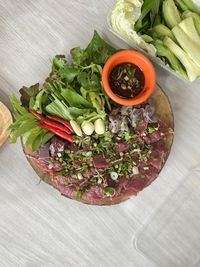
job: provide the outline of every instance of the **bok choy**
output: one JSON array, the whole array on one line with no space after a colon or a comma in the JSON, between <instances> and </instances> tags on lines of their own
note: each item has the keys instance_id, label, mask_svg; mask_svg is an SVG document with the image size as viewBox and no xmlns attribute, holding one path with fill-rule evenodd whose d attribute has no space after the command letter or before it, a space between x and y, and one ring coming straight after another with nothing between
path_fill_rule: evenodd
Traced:
<instances>
[{"instance_id":1,"label":"bok choy","mask_svg":"<svg viewBox=\"0 0 200 267\"><path fill-rule=\"evenodd\" d=\"M116 0L116 4L112 12L111 19L111 23L114 30L125 39L134 47L142 49L150 55L154 57L156 56L160 58L165 64L169 66L183 77L192 81L199 76L198 66L200 66L200 19L199 10L191 0L166 0L162 1L156 0L157 1L149 0ZM171 40L172 40L179 52L183 52L177 54L177 49L174 51L168 47L163 43L167 36ZM192 67L195 63L194 74L192 74L192 70L188 71L188 65L186 69L187 64L183 64L184 59L180 59L180 55L186 55L185 61L193 61Z\"/></svg>"}]
</instances>

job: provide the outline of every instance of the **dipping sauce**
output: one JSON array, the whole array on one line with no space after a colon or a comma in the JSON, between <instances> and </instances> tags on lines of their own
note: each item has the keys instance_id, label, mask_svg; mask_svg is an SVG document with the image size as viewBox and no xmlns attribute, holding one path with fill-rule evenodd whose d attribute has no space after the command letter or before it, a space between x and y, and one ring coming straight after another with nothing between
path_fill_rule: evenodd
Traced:
<instances>
[{"instance_id":1,"label":"dipping sauce","mask_svg":"<svg viewBox=\"0 0 200 267\"><path fill-rule=\"evenodd\" d=\"M141 92L144 87L145 79L144 75L141 69L137 66L131 63L127 62L118 65L114 67L109 76L109 84L112 91L118 96L122 98L129 99L131 99L137 96Z\"/></svg>"}]
</instances>

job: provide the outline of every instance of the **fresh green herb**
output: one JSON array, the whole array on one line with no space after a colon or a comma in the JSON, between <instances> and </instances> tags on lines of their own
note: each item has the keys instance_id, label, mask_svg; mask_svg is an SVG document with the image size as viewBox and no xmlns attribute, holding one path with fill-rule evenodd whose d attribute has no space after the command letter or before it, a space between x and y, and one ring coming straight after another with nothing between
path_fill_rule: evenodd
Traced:
<instances>
[{"instance_id":1,"label":"fresh green herb","mask_svg":"<svg viewBox=\"0 0 200 267\"><path fill-rule=\"evenodd\" d=\"M90 101L89 103L86 99L76 92L72 90L68 89L63 89L61 93L61 94L71 107L84 108L90 108L92 107Z\"/></svg>"},{"instance_id":2,"label":"fresh green herb","mask_svg":"<svg viewBox=\"0 0 200 267\"><path fill-rule=\"evenodd\" d=\"M42 109L43 104L47 101L48 97L48 96L45 91L45 89L41 89L43 90L40 90L38 94L36 95L35 100L34 102L33 96L30 100L29 104L29 108L30 107L36 111L38 112L36 113L42 114L43 110ZM34 105L30 102L33 101Z\"/></svg>"},{"instance_id":3,"label":"fresh green herb","mask_svg":"<svg viewBox=\"0 0 200 267\"><path fill-rule=\"evenodd\" d=\"M111 187L105 187L103 193L104 191L104 196L107 197L114 196L115 192L115 189Z\"/></svg>"},{"instance_id":4,"label":"fresh green herb","mask_svg":"<svg viewBox=\"0 0 200 267\"><path fill-rule=\"evenodd\" d=\"M29 107L30 99L31 99L35 98L39 91L39 83L36 84L29 87L23 86L19 91L21 95L20 102L21 100L22 105L25 107Z\"/></svg>"},{"instance_id":5,"label":"fresh green herb","mask_svg":"<svg viewBox=\"0 0 200 267\"><path fill-rule=\"evenodd\" d=\"M156 131L158 129L154 127L148 127L147 130L148 133L150 134Z\"/></svg>"}]
</instances>

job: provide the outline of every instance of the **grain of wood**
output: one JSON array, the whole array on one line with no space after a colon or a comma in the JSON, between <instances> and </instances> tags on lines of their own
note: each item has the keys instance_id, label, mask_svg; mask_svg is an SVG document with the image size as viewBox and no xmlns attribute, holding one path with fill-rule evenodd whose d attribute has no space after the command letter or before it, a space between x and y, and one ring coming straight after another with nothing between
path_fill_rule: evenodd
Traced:
<instances>
[{"instance_id":1,"label":"grain of wood","mask_svg":"<svg viewBox=\"0 0 200 267\"><path fill-rule=\"evenodd\" d=\"M194 166L200 163L200 143L199 136L200 122L199 117L200 111L199 98L200 100L199 80L191 85L181 81L169 75L163 70L157 67L158 83L169 96L175 114L175 139L170 156L159 178L148 188L143 191L139 196L117 206L107 207L93 207L80 204L60 196L58 192L44 183L39 184L39 179L26 160L19 141L16 145L5 144L0 151L0 267L74 267L79 266L96 267L157 267L134 249L132 242L133 237L138 230L160 206L169 194ZM50 59L56 54L68 54L71 48L77 46L85 46L92 36L94 28L98 30L109 41L119 47L127 47L124 43L118 40L108 31L106 21L107 14L114 1L80 0L76 1L70 0L0 0L0 95L8 104L8 95L17 94L20 87L43 81L50 71Z\"/></svg>"}]
</instances>

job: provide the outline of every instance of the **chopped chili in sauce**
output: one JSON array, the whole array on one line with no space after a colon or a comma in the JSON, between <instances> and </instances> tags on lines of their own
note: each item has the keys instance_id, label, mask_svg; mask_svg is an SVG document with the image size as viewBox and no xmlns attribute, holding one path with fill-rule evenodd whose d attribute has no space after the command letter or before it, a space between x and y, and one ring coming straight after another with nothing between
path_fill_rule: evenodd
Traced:
<instances>
[{"instance_id":1,"label":"chopped chili in sauce","mask_svg":"<svg viewBox=\"0 0 200 267\"><path fill-rule=\"evenodd\" d=\"M145 79L144 75L141 69L137 66L131 63L126 62L128 63L123 63L118 65L114 67L109 76L109 83L112 91L117 95L122 98L130 99L136 97L141 92L144 87Z\"/></svg>"}]
</instances>

